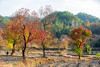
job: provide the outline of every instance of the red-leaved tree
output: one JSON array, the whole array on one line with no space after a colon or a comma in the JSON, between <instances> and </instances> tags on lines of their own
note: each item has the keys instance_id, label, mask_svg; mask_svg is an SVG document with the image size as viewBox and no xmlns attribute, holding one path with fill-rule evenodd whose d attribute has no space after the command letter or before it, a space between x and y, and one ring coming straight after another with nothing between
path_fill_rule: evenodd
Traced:
<instances>
[{"instance_id":1,"label":"red-leaved tree","mask_svg":"<svg viewBox=\"0 0 100 67\"><path fill-rule=\"evenodd\" d=\"M39 14L41 22L41 28L42 28L39 35L40 37L38 40L42 47L43 51L43 57L45 57L45 51L46 47L50 44L49 43L51 40L53 36L53 34L51 32L52 22L55 18L55 15L49 16L53 11L52 7L49 5L44 8L41 8L39 12Z\"/></svg>"},{"instance_id":2,"label":"red-leaved tree","mask_svg":"<svg viewBox=\"0 0 100 67\"><path fill-rule=\"evenodd\" d=\"M29 11L29 9L24 8L20 9L19 8L19 12L18 10L12 18L13 21L16 21L14 22L18 24L14 27L16 28L17 26L18 31L15 31L19 33L20 33L21 37L22 35L21 40L23 40L24 46L23 44L22 53L23 59L25 59L25 51L27 46L27 42L28 43L34 40L35 38L36 40L39 36L39 29L40 25L39 21L40 23L39 17L38 19L35 15L35 13L30 14ZM13 30L14 30L14 29L13 28Z\"/></svg>"},{"instance_id":3,"label":"red-leaved tree","mask_svg":"<svg viewBox=\"0 0 100 67\"><path fill-rule=\"evenodd\" d=\"M86 38L90 38L92 35L91 31L90 31L82 26L78 26L80 27L75 27L77 28L73 29L71 34L70 35L71 40L72 38L73 45L75 45L76 46L75 53L78 53L79 56L79 60L81 55L82 55L82 50L84 46L85 41L86 43Z\"/></svg>"}]
</instances>

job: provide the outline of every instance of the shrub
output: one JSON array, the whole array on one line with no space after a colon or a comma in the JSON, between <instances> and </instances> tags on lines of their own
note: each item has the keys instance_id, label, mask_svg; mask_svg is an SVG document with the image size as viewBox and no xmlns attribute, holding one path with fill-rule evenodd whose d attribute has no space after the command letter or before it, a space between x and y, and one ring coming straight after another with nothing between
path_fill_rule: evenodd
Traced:
<instances>
[{"instance_id":1,"label":"shrub","mask_svg":"<svg viewBox=\"0 0 100 67\"><path fill-rule=\"evenodd\" d=\"M100 53L98 53L97 52L96 57L100 57Z\"/></svg>"},{"instance_id":2,"label":"shrub","mask_svg":"<svg viewBox=\"0 0 100 67\"><path fill-rule=\"evenodd\" d=\"M80 56L82 56L83 52L81 48L77 47L75 47L74 52L75 53L76 53Z\"/></svg>"},{"instance_id":3,"label":"shrub","mask_svg":"<svg viewBox=\"0 0 100 67\"><path fill-rule=\"evenodd\" d=\"M84 53L91 54L91 49L93 49L89 46L91 45L87 45L84 49Z\"/></svg>"}]
</instances>

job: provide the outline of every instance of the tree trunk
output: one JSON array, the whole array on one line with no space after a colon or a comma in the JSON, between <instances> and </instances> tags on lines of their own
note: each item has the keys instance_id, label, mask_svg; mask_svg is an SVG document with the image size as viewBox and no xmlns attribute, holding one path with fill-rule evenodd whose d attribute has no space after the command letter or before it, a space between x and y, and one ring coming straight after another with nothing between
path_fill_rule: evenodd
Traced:
<instances>
[{"instance_id":1,"label":"tree trunk","mask_svg":"<svg viewBox=\"0 0 100 67\"><path fill-rule=\"evenodd\" d=\"M13 48L12 50L11 57L15 52L15 48Z\"/></svg>"},{"instance_id":2,"label":"tree trunk","mask_svg":"<svg viewBox=\"0 0 100 67\"><path fill-rule=\"evenodd\" d=\"M79 54L79 58L80 60L80 56Z\"/></svg>"},{"instance_id":3,"label":"tree trunk","mask_svg":"<svg viewBox=\"0 0 100 67\"><path fill-rule=\"evenodd\" d=\"M45 46L42 41L43 51L43 57L45 57Z\"/></svg>"},{"instance_id":4,"label":"tree trunk","mask_svg":"<svg viewBox=\"0 0 100 67\"><path fill-rule=\"evenodd\" d=\"M12 51L11 56L15 53L15 42L14 40L13 47Z\"/></svg>"},{"instance_id":5,"label":"tree trunk","mask_svg":"<svg viewBox=\"0 0 100 67\"><path fill-rule=\"evenodd\" d=\"M26 43L25 43L23 48L22 51L22 56L24 60L25 58L25 53L26 47Z\"/></svg>"},{"instance_id":6,"label":"tree trunk","mask_svg":"<svg viewBox=\"0 0 100 67\"><path fill-rule=\"evenodd\" d=\"M81 56L79 52L79 60ZM81 46L82 45L79 45L79 49Z\"/></svg>"},{"instance_id":7,"label":"tree trunk","mask_svg":"<svg viewBox=\"0 0 100 67\"><path fill-rule=\"evenodd\" d=\"M43 48L43 57L45 57L45 48Z\"/></svg>"}]
</instances>

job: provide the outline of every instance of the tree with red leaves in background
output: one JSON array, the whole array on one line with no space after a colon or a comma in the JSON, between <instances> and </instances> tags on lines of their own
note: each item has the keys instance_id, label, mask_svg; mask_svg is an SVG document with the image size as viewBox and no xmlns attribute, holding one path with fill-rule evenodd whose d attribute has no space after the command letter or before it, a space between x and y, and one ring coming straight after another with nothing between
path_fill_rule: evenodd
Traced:
<instances>
[{"instance_id":1,"label":"tree with red leaves in background","mask_svg":"<svg viewBox=\"0 0 100 67\"><path fill-rule=\"evenodd\" d=\"M81 25L82 26L76 27L77 28L73 29L71 35L70 33L70 37L72 40L74 46L75 44L75 49L76 47L75 52L76 54L77 52L79 56L79 60L81 55L82 55L82 51L84 46L85 41L86 43L86 38L90 38L92 35L91 31L89 31L89 30L85 28Z\"/></svg>"},{"instance_id":2,"label":"tree with red leaves in background","mask_svg":"<svg viewBox=\"0 0 100 67\"><path fill-rule=\"evenodd\" d=\"M49 31L51 31L52 23L52 22L55 18L55 15L51 16L49 16L53 11L52 7L49 5L47 5L47 7L46 5L44 9L42 6L39 12L40 14L39 13L41 20L41 27L42 29L39 36L41 37L38 39L38 40L40 44L42 47L43 53L43 57L45 57L45 50L47 47L52 41L53 34Z\"/></svg>"}]
</instances>

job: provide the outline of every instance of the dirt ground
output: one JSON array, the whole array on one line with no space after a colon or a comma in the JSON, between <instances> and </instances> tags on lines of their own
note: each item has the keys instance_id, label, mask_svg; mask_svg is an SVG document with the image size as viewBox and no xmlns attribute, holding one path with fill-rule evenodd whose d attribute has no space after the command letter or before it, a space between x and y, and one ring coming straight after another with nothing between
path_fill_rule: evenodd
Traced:
<instances>
[{"instance_id":1,"label":"dirt ground","mask_svg":"<svg viewBox=\"0 0 100 67\"><path fill-rule=\"evenodd\" d=\"M46 51L46 58L42 58L42 51L40 50L34 50L36 51L26 52L26 60L27 58L25 65L22 59L21 52L17 52L17 50L14 55L15 56L9 56L11 55L7 56L5 51L0 51L0 67L90 67L88 66L93 67L100 67L100 60L98 59L94 59L94 58L90 56L86 57L81 57L81 60L78 59L78 56L75 56L63 54L63 52L61 53L56 52L58 51L49 51L51 50Z\"/></svg>"}]
</instances>

